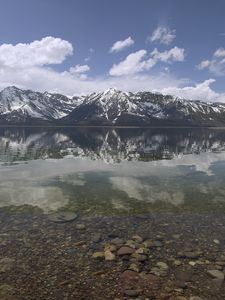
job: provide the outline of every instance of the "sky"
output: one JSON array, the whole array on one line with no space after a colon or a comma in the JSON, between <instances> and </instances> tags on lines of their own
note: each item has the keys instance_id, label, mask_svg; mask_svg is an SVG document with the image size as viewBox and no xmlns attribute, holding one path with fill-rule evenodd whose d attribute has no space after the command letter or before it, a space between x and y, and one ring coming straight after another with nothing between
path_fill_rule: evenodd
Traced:
<instances>
[{"instance_id":1,"label":"sky","mask_svg":"<svg viewBox=\"0 0 225 300\"><path fill-rule=\"evenodd\" d=\"M155 91L167 94L171 94L190 99L225 102L225 0L112 0L0 0L0 90L8 86L14 85L24 89L28 89L61 93L70 96L102 91L111 87L126 91Z\"/></svg>"}]
</instances>

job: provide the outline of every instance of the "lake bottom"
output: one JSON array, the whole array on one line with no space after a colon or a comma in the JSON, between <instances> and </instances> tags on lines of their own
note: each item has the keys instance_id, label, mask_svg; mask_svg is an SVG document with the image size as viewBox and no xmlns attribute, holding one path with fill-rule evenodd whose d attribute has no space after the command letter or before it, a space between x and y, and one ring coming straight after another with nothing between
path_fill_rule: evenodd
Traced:
<instances>
[{"instance_id":1,"label":"lake bottom","mask_svg":"<svg viewBox=\"0 0 225 300\"><path fill-rule=\"evenodd\" d=\"M137 216L79 216L72 221L53 219L49 215L11 212L1 208L0 215L0 242L1 246L0 267L0 299L87 299L161 299L178 300L201 299L214 300L225 299L225 287L223 279L225 267L225 216L219 213L209 214L191 214L155 213Z\"/></svg>"}]
</instances>

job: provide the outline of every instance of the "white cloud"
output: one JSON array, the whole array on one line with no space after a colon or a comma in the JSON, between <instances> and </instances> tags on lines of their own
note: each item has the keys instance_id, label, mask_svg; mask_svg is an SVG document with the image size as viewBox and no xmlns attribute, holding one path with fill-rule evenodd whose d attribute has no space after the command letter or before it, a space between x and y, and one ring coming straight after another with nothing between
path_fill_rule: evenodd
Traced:
<instances>
[{"instance_id":1,"label":"white cloud","mask_svg":"<svg viewBox=\"0 0 225 300\"><path fill-rule=\"evenodd\" d=\"M214 52L214 56L217 57L225 57L225 49L221 47L219 48Z\"/></svg>"},{"instance_id":2,"label":"white cloud","mask_svg":"<svg viewBox=\"0 0 225 300\"><path fill-rule=\"evenodd\" d=\"M24 44L20 43L15 45L9 44L4 44L0 45L0 68L25 68L37 66L42 66L52 64L59 64L63 62L68 55L72 55L73 51L73 46L67 41L49 36L44 38L40 40L36 40L29 44Z\"/></svg>"},{"instance_id":3,"label":"white cloud","mask_svg":"<svg viewBox=\"0 0 225 300\"><path fill-rule=\"evenodd\" d=\"M215 92L211 87L211 83L212 84L217 80L213 79L208 79L201 83L196 84L193 86L186 86L181 88L179 87L170 87L162 89L162 93L167 94L171 94L184 98L189 99L206 101L219 102L225 102L225 94Z\"/></svg>"},{"instance_id":4,"label":"white cloud","mask_svg":"<svg viewBox=\"0 0 225 300\"><path fill-rule=\"evenodd\" d=\"M153 56L154 60L159 61L166 63L170 63L174 61L176 61L180 62L184 61L185 56L185 52L183 48L179 48L175 46L175 47L169 50L163 52L159 52L157 48L155 48L151 54Z\"/></svg>"},{"instance_id":5,"label":"white cloud","mask_svg":"<svg viewBox=\"0 0 225 300\"><path fill-rule=\"evenodd\" d=\"M147 60L144 60L147 54L147 51L145 50L139 50L139 51L129 54L124 61L122 61L118 64L114 64L112 68L110 69L109 74L113 76L117 76L130 75L146 70L148 68L147 65ZM154 65L154 62L151 63L153 63L152 66ZM149 66L150 69L150 64L148 64Z\"/></svg>"},{"instance_id":6,"label":"white cloud","mask_svg":"<svg viewBox=\"0 0 225 300\"><path fill-rule=\"evenodd\" d=\"M214 91L211 86L214 80L209 80L191 87L189 79L177 78L170 72L154 74L138 73L148 70L154 65L159 62L168 63L175 61L181 61L185 58L183 49L175 47L167 51L160 52L156 49L148 55L146 50L141 50L131 54L126 58L130 62L123 65L121 76L104 76L92 78L81 72L88 72L89 65L78 65L65 72L60 72L49 67L48 64L59 63L63 61L67 55L72 54L72 46L69 42L50 37L28 44L19 44L14 46L10 45L10 49L9 53L3 51L0 45L0 90L10 85L14 85L24 89L30 89L40 91L58 92L70 96L74 95L87 94L93 92L100 92L111 87L114 87L121 90L134 92L139 91L155 91L178 95L182 97L189 98L216 101L225 101L225 96ZM17 45L22 45L22 48L26 49L24 53L31 56L33 60L29 57L22 57L23 50ZM9 62L5 57L9 57Z\"/></svg>"},{"instance_id":7,"label":"white cloud","mask_svg":"<svg viewBox=\"0 0 225 300\"><path fill-rule=\"evenodd\" d=\"M129 36L128 38L122 41L121 40L114 43L112 47L111 47L109 52L111 53L116 52L122 51L124 49L128 47L129 47L134 44L134 40Z\"/></svg>"},{"instance_id":8,"label":"white cloud","mask_svg":"<svg viewBox=\"0 0 225 300\"><path fill-rule=\"evenodd\" d=\"M209 71L215 75L220 76L221 76L225 75L225 49L221 47L214 52L214 53L211 59L209 60L204 60L197 65L196 67L200 70L208 69Z\"/></svg>"},{"instance_id":9,"label":"white cloud","mask_svg":"<svg viewBox=\"0 0 225 300\"><path fill-rule=\"evenodd\" d=\"M90 68L88 65L78 65L80 64L76 65L75 67L71 67L69 70L70 73L73 74L79 74L87 72L91 69Z\"/></svg>"},{"instance_id":10,"label":"white cloud","mask_svg":"<svg viewBox=\"0 0 225 300\"><path fill-rule=\"evenodd\" d=\"M68 72L64 72L60 73L50 68L38 67L34 67L21 70L14 70L8 69L0 70L0 90L10 85L14 85L24 89L30 89L40 91L56 92L68 95L78 95L96 92L100 92L111 87L114 87L126 91L152 90L153 89L160 91L164 87L172 86L175 87L185 83L182 79L178 79L169 74L160 74L156 76L143 74L125 76L121 77L110 77L106 76L91 78L90 77L82 78Z\"/></svg>"},{"instance_id":11,"label":"white cloud","mask_svg":"<svg viewBox=\"0 0 225 300\"><path fill-rule=\"evenodd\" d=\"M169 45L176 37L176 30L174 29L172 30L168 28L159 26L152 34L151 36L147 38L147 41L154 42L160 42L158 43Z\"/></svg>"},{"instance_id":12,"label":"white cloud","mask_svg":"<svg viewBox=\"0 0 225 300\"><path fill-rule=\"evenodd\" d=\"M210 61L209 60L205 60L203 61L198 65L197 66L198 69L201 70L202 70L209 67L210 65Z\"/></svg>"},{"instance_id":13,"label":"white cloud","mask_svg":"<svg viewBox=\"0 0 225 300\"><path fill-rule=\"evenodd\" d=\"M30 89L40 91L58 92L69 96L86 94L94 92L101 92L106 89L113 87L121 90L134 92L139 91L157 91L162 93L175 95L189 99L197 99L213 101L225 102L225 94L215 92L210 85L215 81L213 80L205 81L205 82L191 86L187 79L177 78L170 74L166 74L160 73L155 76L153 75L139 74L120 77L114 77L82 78L71 75L69 72L60 73L51 69L37 67L21 70L13 70L8 69L0 72L0 90L10 85L14 85L24 89Z\"/></svg>"},{"instance_id":14,"label":"white cloud","mask_svg":"<svg viewBox=\"0 0 225 300\"><path fill-rule=\"evenodd\" d=\"M171 63L177 61L181 62L182 61L183 61L185 56L183 47L182 48L175 47L167 51L161 52L159 52L157 48L154 49L152 53L150 53L150 57L147 58L147 51L145 50L140 50L136 52L130 54L122 61L118 64L114 64L110 70L109 73L110 75L115 76L131 75L137 73L149 70L159 62L167 63Z\"/></svg>"}]
</instances>

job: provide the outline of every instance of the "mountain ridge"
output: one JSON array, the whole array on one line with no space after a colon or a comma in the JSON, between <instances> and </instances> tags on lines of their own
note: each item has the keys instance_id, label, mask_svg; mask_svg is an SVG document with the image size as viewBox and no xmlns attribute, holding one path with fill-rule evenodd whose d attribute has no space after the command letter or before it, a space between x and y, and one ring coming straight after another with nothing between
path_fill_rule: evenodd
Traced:
<instances>
[{"instance_id":1,"label":"mountain ridge","mask_svg":"<svg viewBox=\"0 0 225 300\"><path fill-rule=\"evenodd\" d=\"M189 100L169 95L164 95L159 93L145 92L125 92L112 88L99 93L94 93L84 96L80 96L68 97L62 94L43 92L35 92L31 90L23 90L11 85L0 92L0 124L43 124L66 125L131 126L216 126L225 126L225 103L207 102L199 100Z\"/></svg>"}]
</instances>

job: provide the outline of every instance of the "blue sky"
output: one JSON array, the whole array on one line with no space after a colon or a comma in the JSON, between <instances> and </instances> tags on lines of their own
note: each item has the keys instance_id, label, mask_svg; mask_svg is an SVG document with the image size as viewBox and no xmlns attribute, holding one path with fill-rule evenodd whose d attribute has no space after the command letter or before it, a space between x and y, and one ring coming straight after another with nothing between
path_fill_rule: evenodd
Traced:
<instances>
[{"instance_id":1,"label":"blue sky","mask_svg":"<svg viewBox=\"0 0 225 300\"><path fill-rule=\"evenodd\" d=\"M114 87L128 91L151 90L174 94L182 97L215 101L225 101L225 19L223 15L225 10L225 0L219 0L187 0L91 0L0 0L0 89L10 85L16 85L22 88L29 88L34 90L60 92L68 95L89 93L95 91L101 91L110 87Z\"/></svg>"}]
</instances>

